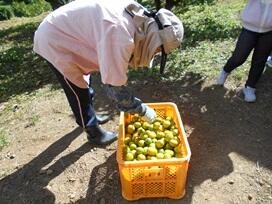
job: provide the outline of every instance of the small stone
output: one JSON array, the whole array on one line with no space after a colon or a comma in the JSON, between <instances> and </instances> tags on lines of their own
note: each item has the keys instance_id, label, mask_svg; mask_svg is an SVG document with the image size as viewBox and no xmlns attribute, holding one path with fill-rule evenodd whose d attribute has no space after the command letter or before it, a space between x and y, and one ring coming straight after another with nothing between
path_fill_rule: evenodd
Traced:
<instances>
[{"instance_id":1,"label":"small stone","mask_svg":"<svg viewBox=\"0 0 272 204\"><path fill-rule=\"evenodd\" d=\"M15 154L11 154L9 157L11 159L13 159L17 156Z\"/></svg>"},{"instance_id":2,"label":"small stone","mask_svg":"<svg viewBox=\"0 0 272 204\"><path fill-rule=\"evenodd\" d=\"M92 150L91 148L90 152L94 152L93 148Z\"/></svg>"},{"instance_id":3,"label":"small stone","mask_svg":"<svg viewBox=\"0 0 272 204\"><path fill-rule=\"evenodd\" d=\"M253 197L250 195L248 195L248 200L252 200Z\"/></svg>"},{"instance_id":4,"label":"small stone","mask_svg":"<svg viewBox=\"0 0 272 204\"><path fill-rule=\"evenodd\" d=\"M106 203L104 198L101 198L99 202L99 204L105 204Z\"/></svg>"},{"instance_id":5,"label":"small stone","mask_svg":"<svg viewBox=\"0 0 272 204\"><path fill-rule=\"evenodd\" d=\"M49 185L46 186L42 188L48 190L50 191L52 187Z\"/></svg>"},{"instance_id":6,"label":"small stone","mask_svg":"<svg viewBox=\"0 0 272 204\"><path fill-rule=\"evenodd\" d=\"M14 112L16 112L19 107L16 103L16 106L15 104L12 110Z\"/></svg>"},{"instance_id":7,"label":"small stone","mask_svg":"<svg viewBox=\"0 0 272 204\"><path fill-rule=\"evenodd\" d=\"M75 194L72 193L67 196L71 199L75 198Z\"/></svg>"},{"instance_id":8,"label":"small stone","mask_svg":"<svg viewBox=\"0 0 272 204\"><path fill-rule=\"evenodd\" d=\"M72 182L76 181L76 179L74 178L69 178L69 181Z\"/></svg>"},{"instance_id":9,"label":"small stone","mask_svg":"<svg viewBox=\"0 0 272 204\"><path fill-rule=\"evenodd\" d=\"M94 151L97 151L97 149L98 148L94 147Z\"/></svg>"},{"instance_id":10,"label":"small stone","mask_svg":"<svg viewBox=\"0 0 272 204\"><path fill-rule=\"evenodd\" d=\"M54 171L50 169L49 168L46 172L47 175L51 175L53 172Z\"/></svg>"},{"instance_id":11,"label":"small stone","mask_svg":"<svg viewBox=\"0 0 272 204\"><path fill-rule=\"evenodd\" d=\"M232 185L234 184L234 181L230 180L228 183Z\"/></svg>"}]
</instances>

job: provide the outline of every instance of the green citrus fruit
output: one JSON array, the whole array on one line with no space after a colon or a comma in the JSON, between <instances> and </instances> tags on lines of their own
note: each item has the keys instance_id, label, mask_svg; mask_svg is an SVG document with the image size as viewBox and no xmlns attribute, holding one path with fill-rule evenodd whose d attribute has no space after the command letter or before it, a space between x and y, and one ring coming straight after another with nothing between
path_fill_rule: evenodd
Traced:
<instances>
[{"instance_id":1,"label":"green citrus fruit","mask_svg":"<svg viewBox=\"0 0 272 204\"><path fill-rule=\"evenodd\" d=\"M161 123L163 120L163 118L162 118L158 116L158 117L155 118L155 121Z\"/></svg>"},{"instance_id":2,"label":"green citrus fruit","mask_svg":"<svg viewBox=\"0 0 272 204\"><path fill-rule=\"evenodd\" d=\"M137 144L138 144L139 147L144 147L145 143L145 140L141 139L140 139Z\"/></svg>"},{"instance_id":3,"label":"green citrus fruit","mask_svg":"<svg viewBox=\"0 0 272 204\"><path fill-rule=\"evenodd\" d=\"M164 153L164 149L160 149L159 148L158 153Z\"/></svg>"},{"instance_id":4,"label":"green citrus fruit","mask_svg":"<svg viewBox=\"0 0 272 204\"><path fill-rule=\"evenodd\" d=\"M135 150L137 147L138 146L134 143L130 142L129 148L132 150Z\"/></svg>"},{"instance_id":5,"label":"green citrus fruit","mask_svg":"<svg viewBox=\"0 0 272 204\"><path fill-rule=\"evenodd\" d=\"M144 150L145 151L143 147L137 147L136 149L136 153L139 154L144 154Z\"/></svg>"},{"instance_id":6,"label":"green citrus fruit","mask_svg":"<svg viewBox=\"0 0 272 204\"><path fill-rule=\"evenodd\" d=\"M157 153L156 155L157 159L164 159L164 154L162 153Z\"/></svg>"},{"instance_id":7,"label":"green citrus fruit","mask_svg":"<svg viewBox=\"0 0 272 204\"><path fill-rule=\"evenodd\" d=\"M143 127L139 127L137 130L138 133L141 134L145 133L145 129Z\"/></svg>"},{"instance_id":8,"label":"green citrus fruit","mask_svg":"<svg viewBox=\"0 0 272 204\"><path fill-rule=\"evenodd\" d=\"M149 124L148 129L148 130L153 131L154 129L153 124Z\"/></svg>"},{"instance_id":9,"label":"green citrus fruit","mask_svg":"<svg viewBox=\"0 0 272 204\"><path fill-rule=\"evenodd\" d=\"M158 152L156 148L154 147L149 147L148 150L147 154L151 156L156 156L157 152Z\"/></svg>"},{"instance_id":10,"label":"green citrus fruit","mask_svg":"<svg viewBox=\"0 0 272 204\"><path fill-rule=\"evenodd\" d=\"M131 124L130 123L127 127L127 132L131 134L134 133L135 129L135 126Z\"/></svg>"},{"instance_id":11,"label":"green citrus fruit","mask_svg":"<svg viewBox=\"0 0 272 204\"><path fill-rule=\"evenodd\" d=\"M161 140L157 140L155 144L156 144L156 148L158 148L159 149L164 147L165 143L164 139L159 139Z\"/></svg>"},{"instance_id":12,"label":"green citrus fruit","mask_svg":"<svg viewBox=\"0 0 272 204\"><path fill-rule=\"evenodd\" d=\"M131 141L131 138L129 137L125 137L124 140L124 144L128 145Z\"/></svg>"},{"instance_id":13,"label":"green citrus fruit","mask_svg":"<svg viewBox=\"0 0 272 204\"><path fill-rule=\"evenodd\" d=\"M152 140L152 143L156 143L157 141L156 137L155 139L154 137Z\"/></svg>"},{"instance_id":14,"label":"green citrus fruit","mask_svg":"<svg viewBox=\"0 0 272 204\"><path fill-rule=\"evenodd\" d=\"M166 128L170 127L171 123L171 121L167 120L163 120L162 124L164 128L168 129Z\"/></svg>"},{"instance_id":15,"label":"green citrus fruit","mask_svg":"<svg viewBox=\"0 0 272 204\"><path fill-rule=\"evenodd\" d=\"M146 138L145 141L145 145L148 146L152 143L152 139L150 138Z\"/></svg>"},{"instance_id":16,"label":"green citrus fruit","mask_svg":"<svg viewBox=\"0 0 272 204\"><path fill-rule=\"evenodd\" d=\"M132 117L132 122L135 122L139 120L140 119L139 114L134 114Z\"/></svg>"},{"instance_id":17,"label":"green citrus fruit","mask_svg":"<svg viewBox=\"0 0 272 204\"><path fill-rule=\"evenodd\" d=\"M177 136L178 134L178 128L177 130L176 128L172 130L174 136Z\"/></svg>"},{"instance_id":18,"label":"green citrus fruit","mask_svg":"<svg viewBox=\"0 0 272 204\"><path fill-rule=\"evenodd\" d=\"M126 153L127 153L131 151L129 147L130 146L125 145L123 150L125 154Z\"/></svg>"},{"instance_id":19,"label":"green citrus fruit","mask_svg":"<svg viewBox=\"0 0 272 204\"><path fill-rule=\"evenodd\" d=\"M148 135L146 134L142 134L141 136L141 140L142 139L144 140L148 138Z\"/></svg>"},{"instance_id":20,"label":"green citrus fruit","mask_svg":"<svg viewBox=\"0 0 272 204\"><path fill-rule=\"evenodd\" d=\"M150 130L148 130L146 131L147 135L152 139L157 137L155 136L157 136L155 132Z\"/></svg>"},{"instance_id":21,"label":"green citrus fruit","mask_svg":"<svg viewBox=\"0 0 272 204\"><path fill-rule=\"evenodd\" d=\"M164 159L169 159L173 157L169 154L167 153L166 153L164 153Z\"/></svg>"},{"instance_id":22,"label":"green citrus fruit","mask_svg":"<svg viewBox=\"0 0 272 204\"><path fill-rule=\"evenodd\" d=\"M168 116L165 118L165 119L169 121L172 121L173 120L172 117Z\"/></svg>"},{"instance_id":23,"label":"green citrus fruit","mask_svg":"<svg viewBox=\"0 0 272 204\"><path fill-rule=\"evenodd\" d=\"M166 130L165 133L165 139L168 143L172 138L173 140L174 136L172 132L168 130Z\"/></svg>"},{"instance_id":24,"label":"green citrus fruit","mask_svg":"<svg viewBox=\"0 0 272 204\"><path fill-rule=\"evenodd\" d=\"M179 142L175 139L170 139L169 144L173 147L174 147L178 146Z\"/></svg>"},{"instance_id":25,"label":"green citrus fruit","mask_svg":"<svg viewBox=\"0 0 272 204\"><path fill-rule=\"evenodd\" d=\"M157 131L157 137L155 138L160 139L165 137L165 133L161 131Z\"/></svg>"},{"instance_id":26,"label":"green citrus fruit","mask_svg":"<svg viewBox=\"0 0 272 204\"><path fill-rule=\"evenodd\" d=\"M136 128L140 128L141 127L141 123L137 121L137 122L134 123L134 127Z\"/></svg>"},{"instance_id":27,"label":"green citrus fruit","mask_svg":"<svg viewBox=\"0 0 272 204\"><path fill-rule=\"evenodd\" d=\"M170 157L174 156L174 151L172 150L166 149L164 153L164 154L168 154L172 156Z\"/></svg>"},{"instance_id":28,"label":"green citrus fruit","mask_svg":"<svg viewBox=\"0 0 272 204\"><path fill-rule=\"evenodd\" d=\"M130 151L134 156L134 158L137 152L136 149L134 149Z\"/></svg>"},{"instance_id":29,"label":"green citrus fruit","mask_svg":"<svg viewBox=\"0 0 272 204\"><path fill-rule=\"evenodd\" d=\"M144 147L144 155L147 155L148 149L148 147Z\"/></svg>"},{"instance_id":30,"label":"green citrus fruit","mask_svg":"<svg viewBox=\"0 0 272 204\"><path fill-rule=\"evenodd\" d=\"M153 127L154 130L159 130L161 123L159 122L154 122Z\"/></svg>"},{"instance_id":31,"label":"green citrus fruit","mask_svg":"<svg viewBox=\"0 0 272 204\"><path fill-rule=\"evenodd\" d=\"M148 129L150 124L148 122L144 122L142 125L142 126L146 131Z\"/></svg>"},{"instance_id":32,"label":"green citrus fruit","mask_svg":"<svg viewBox=\"0 0 272 204\"><path fill-rule=\"evenodd\" d=\"M127 161L131 161L135 158L134 157L133 153L129 152L127 154L126 152L125 159Z\"/></svg>"},{"instance_id":33,"label":"green citrus fruit","mask_svg":"<svg viewBox=\"0 0 272 204\"><path fill-rule=\"evenodd\" d=\"M137 160L146 160L146 156L143 154L138 154L137 156Z\"/></svg>"},{"instance_id":34,"label":"green citrus fruit","mask_svg":"<svg viewBox=\"0 0 272 204\"><path fill-rule=\"evenodd\" d=\"M164 148L166 150L168 149L171 150L174 148L168 143L167 142Z\"/></svg>"}]
</instances>

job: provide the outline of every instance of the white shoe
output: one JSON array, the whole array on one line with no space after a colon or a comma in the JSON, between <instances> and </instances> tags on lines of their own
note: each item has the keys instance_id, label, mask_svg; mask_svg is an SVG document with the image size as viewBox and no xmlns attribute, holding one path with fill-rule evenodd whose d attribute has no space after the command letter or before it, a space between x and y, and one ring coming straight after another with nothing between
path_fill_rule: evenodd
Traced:
<instances>
[{"instance_id":1,"label":"white shoe","mask_svg":"<svg viewBox=\"0 0 272 204\"><path fill-rule=\"evenodd\" d=\"M272 56L269 56L267 60L266 65L270 68L272 68Z\"/></svg>"},{"instance_id":2,"label":"white shoe","mask_svg":"<svg viewBox=\"0 0 272 204\"><path fill-rule=\"evenodd\" d=\"M254 102L256 101L256 97L255 93L256 89L248 86L247 85L244 89L243 87L244 99L246 102Z\"/></svg>"},{"instance_id":3,"label":"white shoe","mask_svg":"<svg viewBox=\"0 0 272 204\"><path fill-rule=\"evenodd\" d=\"M225 72L224 69L222 69L218 77L217 81L217 85L224 85L225 82L227 77L228 77L229 73Z\"/></svg>"}]
</instances>

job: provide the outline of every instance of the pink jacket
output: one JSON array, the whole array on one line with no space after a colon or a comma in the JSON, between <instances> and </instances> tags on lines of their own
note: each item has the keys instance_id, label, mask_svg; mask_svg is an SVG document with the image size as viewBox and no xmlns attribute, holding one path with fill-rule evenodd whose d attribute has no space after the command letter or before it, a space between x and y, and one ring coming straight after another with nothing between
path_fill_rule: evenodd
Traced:
<instances>
[{"instance_id":1,"label":"pink jacket","mask_svg":"<svg viewBox=\"0 0 272 204\"><path fill-rule=\"evenodd\" d=\"M272 31L272 0L249 0L241 16L243 27L251 31L261 33Z\"/></svg>"},{"instance_id":2,"label":"pink jacket","mask_svg":"<svg viewBox=\"0 0 272 204\"><path fill-rule=\"evenodd\" d=\"M125 11L125 7L133 0L119 0L115 2L111 0L76 0L59 8L48 15L40 25L35 33L34 40L34 51L43 57L56 67L66 78L79 87L84 88L88 87L82 76L98 70L101 74L102 83L116 86L126 85L127 80L127 70L129 61L134 49L134 38L135 29L133 25L132 19Z\"/></svg>"}]
</instances>

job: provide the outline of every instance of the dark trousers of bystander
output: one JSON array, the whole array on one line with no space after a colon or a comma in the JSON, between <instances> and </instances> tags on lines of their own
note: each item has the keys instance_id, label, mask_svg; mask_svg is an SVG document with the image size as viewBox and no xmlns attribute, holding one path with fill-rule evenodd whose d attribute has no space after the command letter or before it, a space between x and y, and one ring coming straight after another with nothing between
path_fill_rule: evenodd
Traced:
<instances>
[{"instance_id":1,"label":"dark trousers of bystander","mask_svg":"<svg viewBox=\"0 0 272 204\"><path fill-rule=\"evenodd\" d=\"M265 67L265 64L270 53L272 49L272 31L264 33L259 33L250 31L244 28L243 28L238 39L235 49L232 55L227 62L223 69L225 72L229 73L236 68L241 65L246 61L252 50L253 52L250 71L249 72L248 78L245 85L254 88L259 80L262 74Z\"/></svg>"}]
</instances>

